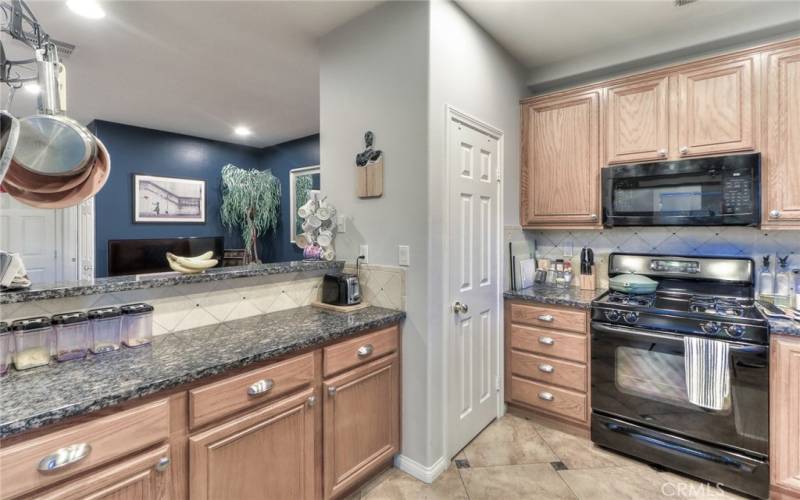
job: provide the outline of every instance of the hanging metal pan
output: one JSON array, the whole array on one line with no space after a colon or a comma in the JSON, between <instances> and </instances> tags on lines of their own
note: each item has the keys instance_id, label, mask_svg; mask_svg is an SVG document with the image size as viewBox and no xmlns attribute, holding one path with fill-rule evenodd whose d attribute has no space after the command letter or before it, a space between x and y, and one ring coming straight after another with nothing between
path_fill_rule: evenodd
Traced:
<instances>
[{"instance_id":1,"label":"hanging metal pan","mask_svg":"<svg viewBox=\"0 0 800 500\"><path fill-rule=\"evenodd\" d=\"M0 183L5 177L10 165L18 142L20 126L19 121L12 115L4 111L0 111Z\"/></svg>"},{"instance_id":2,"label":"hanging metal pan","mask_svg":"<svg viewBox=\"0 0 800 500\"><path fill-rule=\"evenodd\" d=\"M58 62L55 45L50 44L36 52L38 79L41 90L39 97L40 114L20 119L20 136L13 158L15 163L24 169L38 174L52 176L74 176L93 164L97 154L97 145L95 137L81 124L63 115L63 104L65 100L64 85L64 67Z\"/></svg>"}]
</instances>

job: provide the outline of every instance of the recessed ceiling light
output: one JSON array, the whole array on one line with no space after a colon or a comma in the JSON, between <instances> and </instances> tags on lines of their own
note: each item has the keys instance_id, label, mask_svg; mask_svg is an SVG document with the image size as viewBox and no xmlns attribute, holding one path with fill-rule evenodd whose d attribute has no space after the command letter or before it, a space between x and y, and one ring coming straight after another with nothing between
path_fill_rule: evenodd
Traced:
<instances>
[{"instance_id":1,"label":"recessed ceiling light","mask_svg":"<svg viewBox=\"0 0 800 500\"><path fill-rule=\"evenodd\" d=\"M244 126L238 126L234 128L234 133L238 136L239 136L243 137L251 135L252 132L248 127Z\"/></svg>"},{"instance_id":2,"label":"recessed ceiling light","mask_svg":"<svg viewBox=\"0 0 800 500\"><path fill-rule=\"evenodd\" d=\"M41 91L41 87L38 83L32 82L23 85L23 87L27 93L34 95L38 95Z\"/></svg>"},{"instance_id":3,"label":"recessed ceiling light","mask_svg":"<svg viewBox=\"0 0 800 500\"><path fill-rule=\"evenodd\" d=\"M100 19L105 17L105 12L97 0L67 0L66 4L72 11L81 16L92 19Z\"/></svg>"}]
</instances>

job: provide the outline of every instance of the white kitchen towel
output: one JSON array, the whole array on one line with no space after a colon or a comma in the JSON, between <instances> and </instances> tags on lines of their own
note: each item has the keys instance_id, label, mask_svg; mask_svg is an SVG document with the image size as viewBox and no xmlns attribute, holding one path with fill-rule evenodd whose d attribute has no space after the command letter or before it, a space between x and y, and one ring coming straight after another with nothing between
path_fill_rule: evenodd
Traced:
<instances>
[{"instance_id":1,"label":"white kitchen towel","mask_svg":"<svg viewBox=\"0 0 800 500\"><path fill-rule=\"evenodd\" d=\"M684 358L687 395L691 403L707 409L719 411L723 409L730 390L729 357L729 343L712 339L686 335L684 339Z\"/></svg>"}]
</instances>

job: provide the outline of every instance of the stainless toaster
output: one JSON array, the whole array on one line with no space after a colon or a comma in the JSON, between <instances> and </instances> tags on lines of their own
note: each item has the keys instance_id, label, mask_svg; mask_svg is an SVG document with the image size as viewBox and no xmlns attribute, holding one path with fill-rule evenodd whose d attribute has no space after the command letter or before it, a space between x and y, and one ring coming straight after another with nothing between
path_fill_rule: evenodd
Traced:
<instances>
[{"instance_id":1,"label":"stainless toaster","mask_svg":"<svg viewBox=\"0 0 800 500\"><path fill-rule=\"evenodd\" d=\"M324 275L322 291L322 302L327 304L336 305L354 305L361 303L361 296L359 283L357 275L348 273L329 273Z\"/></svg>"}]
</instances>

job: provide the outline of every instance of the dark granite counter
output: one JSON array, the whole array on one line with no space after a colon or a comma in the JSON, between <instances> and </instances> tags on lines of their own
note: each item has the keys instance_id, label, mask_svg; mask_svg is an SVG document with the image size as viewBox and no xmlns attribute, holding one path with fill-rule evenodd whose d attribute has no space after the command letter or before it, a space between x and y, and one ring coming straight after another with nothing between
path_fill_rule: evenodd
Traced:
<instances>
[{"instance_id":1,"label":"dark granite counter","mask_svg":"<svg viewBox=\"0 0 800 500\"><path fill-rule=\"evenodd\" d=\"M800 336L800 321L796 321L784 319L768 319L771 335L779 335Z\"/></svg>"},{"instance_id":2,"label":"dark granite counter","mask_svg":"<svg viewBox=\"0 0 800 500\"><path fill-rule=\"evenodd\" d=\"M284 262L213 268L197 274L184 274L173 272L100 278L89 281L83 281L36 285L26 289L0 292L0 304L7 304L113 292L164 287L229 279L317 271L341 271L344 266L344 261L289 261Z\"/></svg>"},{"instance_id":3,"label":"dark granite counter","mask_svg":"<svg viewBox=\"0 0 800 500\"><path fill-rule=\"evenodd\" d=\"M12 372L0 381L0 439L57 422L69 417L92 412L116 404L141 397L243 366L315 347L330 341L398 322L405 317L405 312L375 307L371 307L350 313L331 312L307 306L155 337L152 345L136 349L122 348L118 351L77 361L57 363L44 367Z\"/></svg>"},{"instance_id":4,"label":"dark granite counter","mask_svg":"<svg viewBox=\"0 0 800 500\"><path fill-rule=\"evenodd\" d=\"M520 290L504 292L504 298L529 301L543 304L560 305L586 309L590 308L592 300L602 294L606 290L587 291L572 287L568 288L563 288L542 284L536 284L532 287Z\"/></svg>"}]
</instances>

